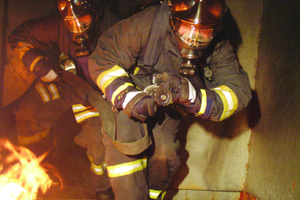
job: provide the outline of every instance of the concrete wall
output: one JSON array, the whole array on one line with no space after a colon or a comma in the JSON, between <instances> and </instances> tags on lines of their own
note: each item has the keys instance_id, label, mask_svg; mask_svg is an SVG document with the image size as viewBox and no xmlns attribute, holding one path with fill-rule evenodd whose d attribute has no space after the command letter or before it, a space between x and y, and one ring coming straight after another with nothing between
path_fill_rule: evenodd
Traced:
<instances>
[{"instance_id":1,"label":"concrete wall","mask_svg":"<svg viewBox=\"0 0 300 200\"><path fill-rule=\"evenodd\" d=\"M198 119L194 120L194 118L190 117L184 120L182 124L182 131L179 136L183 146L180 152L183 164L178 172L173 178L172 187L181 189L175 197L177 199L182 199L180 195L185 194L188 199L206 199L207 196L202 196L209 193L190 191L191 190L223 191L234 192L241 191L245 189L245 185L248 161L248 157L251 128L248 125L253 123L250 113L253 105L251 103L248 108L227 120L219 123ZM242 68L248 73L252 89L254 89L257 57L258 42L262 12L262 1L258 0L241 0L237 1L231 0L226 1L229 8L229 13L224 19L224 27L229 35L230 40L236 51ZM209 194L216 199L237 199L236 193L232 193L230 198L223 194L217 192L220 196L219 198L212 192ZM184 134L187 129L188 133Z\"/></svg>"},{"instance_id":2,"label":"concrete wall","mask_svg":"<svg viewBox=\"0 0 300 200\"><path fill-rule=\"evenodd\" d=\"M299 14L300 2L297 0L284 1L278 0L264 0L264 6L261 30L256 88L259 103L257 107L260 109L261 116L257 115L260 119L257 124L253 129L251 136L251 142L249 162L249 168L247 176L247 190L258 199L263 200L300 199L300 138L300 106L299 108L300 98L299 90L300 82L300 64L299 60L300 56L300 21Z\"/></svg>"}]
</instances>

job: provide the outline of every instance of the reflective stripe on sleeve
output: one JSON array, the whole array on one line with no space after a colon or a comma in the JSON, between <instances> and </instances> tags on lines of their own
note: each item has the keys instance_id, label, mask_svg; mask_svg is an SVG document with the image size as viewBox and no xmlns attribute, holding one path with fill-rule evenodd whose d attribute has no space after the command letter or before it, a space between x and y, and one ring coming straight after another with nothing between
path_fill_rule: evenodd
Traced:
<instances>
[{"instance_id":1,"label":"reflective stripe on sleeve","mask_svg":"<svg viewBox=\"0 0 300 200\"><path fill-rule=\"evenodd\" d=\"M211 90L217 91L216 92L220 97L222 101L223 105L223 111L220 120L221 121L231 116L237 108L238 106L238 101L235 93L228 87L224 85L217 87Z\"/></svg>"},{"instance_id":2,"label":"reflective stripe on sleeve","mask_svg":"<svg viewBox=\"0 0 300 200\"><path fill-rule=\"evenodd\" d=\"M41 56L37 56L32 62L30 65L29 69L30 69L31 72L32 70L32 73L37 62L43 58L45 57Z\"/></svg>"},{"instance_id":3,"label":"reflective stripe on sleeve","mask_svg":"<svg viewBox=\"0 0 300 200\"><path fill-rule=\"evenodd\" d=\"M91 109L93 107L91 106L84 106L81 104L73 104L72 107L73 113L75 113Z\"/></svg>"},{"instance_id":4,"label":"reflective stripe on sleeve","mask_svg":"<svg viewBox=\"0 0 300 200\"><path fill-rule=\"evenodd\" d=\"M44 131L36 134L32 136L19 136L18 134L17 139L17 140L20 145L28 145L39 141L48 135L50 131L48 130L50 129L48 129Z\"/></svg>"},{"instance_id":5,"label":"reflective stripe on sleeve","mask_svg":"<svg viewBox=\"0 0 300 200\"><path fill-rule=\"evenodd\" d=\"M98 86L102 91L105 95L105 88L114 80L119 77L126 76L128 77L128 75L126 71L124 69L117 65L115 65L115 66L108 70L101 73L97 79L97 81L96 81Z\"/></svg>"},{"instance_id":6,"label":"reflective stripe on sleeve","mask_svg":"<svg viewBox=\"0 0 300 200\"><path fill-rule=\"evenodd\" d=\"M51 99L49 94L48 93L48 92L44 86L41 82L39 82L35 85L35 89L38 91L44 102L49 102Z\"/></svg>"},{"instance_id":7,"label":"reflective stripe on sleeve","mask_svg":"<svg viewBox=\"0 0 300 200\"><path fill-rule=\"evenodd\" d=\"M17 54L20 59L22 59L25 53L26 52L33 48L33 45L29 44L31 43L25 42L19 42L18 45L14 50Z\"/></svg>"},{"instance_id":8,"label":"reflective stripe on sleeve","mask_svg":"<svg viewBox=\"0 0 300 200\"><path fill-rule=\"evenodd\" d=\"M111 99L112 104L114 105L114 103L116 96L120 94L120 92L124 90L129 86L135 86L131 83L126 82L126 83L122 85L116 90L114 92Z\"/></svg>"},{"instance_id":9,"label":"reflective stripe on sleeve","mask_svg":"<svg viewBox=\"0 0 300 200\"><path fill-rule=\"evenodd\" d=\"M145 157L141 159L139 159L134 161L121 164L117 165L109 166L107 166L108 176L111 177L118 177L127 175L132 174L138 171L140 171L147 167L147 158Z\"/></svg>"},{"instance_id":10,"label":"reflective stripe on sleeve","mask_svg":"<svg viewBox=\"0 0 300 200\"><path fill-rule=\"evenodd\" d=\"M199 112L195 115L199 116L203 115L205 113L207 105L207 97L206 90L204 89L199 90L201 91L201 106Z\"/></svg>"}]
</instances>

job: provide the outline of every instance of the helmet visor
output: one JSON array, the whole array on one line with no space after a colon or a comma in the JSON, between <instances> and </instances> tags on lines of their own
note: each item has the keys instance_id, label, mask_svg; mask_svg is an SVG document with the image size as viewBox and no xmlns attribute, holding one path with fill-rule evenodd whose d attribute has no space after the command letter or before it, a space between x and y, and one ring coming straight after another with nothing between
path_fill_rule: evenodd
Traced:
<instances>
[{"instance_id":1,"label":"helmet visor","mask_svg":"<svg viewBox=\"0 0 300 200\"><path fill-rule=\"evenodd\" d=\"M173 20L171 20L172 24L173 27L179 40L185 45L189 47L197 49L207 45L209 43L210 43L214 36L215 31L214 28L208 27L201 27L197 26L197 25L173 18Z\"/></svg>"},{"instance_id":2,"label":"helmet visor","mask_svg":"<svg viewBox=\"0 0 300 200\"><path fill-rule=\"evenodd\" d=\"M69 20L66 20L64 21L67 29L71 32L76 34L81 33L83 33L87 31L90 27L93 21L91 16L90 15L86 15L81 17Z\"/></svg>"}]
</instances>

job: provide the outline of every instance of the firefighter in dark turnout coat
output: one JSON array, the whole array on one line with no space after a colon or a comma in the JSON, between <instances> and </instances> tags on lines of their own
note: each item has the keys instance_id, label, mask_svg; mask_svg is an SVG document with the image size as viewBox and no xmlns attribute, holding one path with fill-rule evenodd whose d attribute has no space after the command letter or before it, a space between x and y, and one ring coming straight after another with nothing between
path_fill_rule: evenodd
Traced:
<instances>
[{"instance_id":1,"label":"firefighter in dark turnout coat","mask_svg":"<svg viewBox=\"0 0 300 200\"><path fill-rule=\"evenodd\" d=\"M192 113L199 117L215 121L221 121L244 109L251 99L251 91L247 73L240 68L232 47L220 32L222 27L222 19L226 9L225 2L221 0L212 0L202 1L190 0L186 1L178 0L165 0L161 6L153 6L137 14L114 25L101 35L96 48L89 58L89 68L92 78L105 95L115 111L117 129L115 137L104 135L103 139L106 150L106 159L108 174L113 191L116 199L163 199L164 191L169 184L170 179L177 169L180 163L177 153L179 146L176 134L180 118L184 112ZM158 91L170 91L164 95L172 100L172 104L161 102L166 98L157 99ZM150 87L158 89L153 93L148 93ZM118 145L122 143L128 144L127 149Z\"/></svg>"},{"instance_id":2,"label":"firefighter in dark turnout coat","mask_svg":"<svg viewBox=\"0 0 300 200\"><path fill-rule=\"evenodd\" d=\"M39 19L32 19L23 23L14 30L9 38L9 42L14 50L27 68L31 71L38 77L22 98L19 108L16 110L17 134L18 143L25 146L31 150L37 155L40 155L51 149L53 145L53 134L50 130L65 111L72 107L76 121L82 126L80 133L74 139L77 144L87 149L87 153L88 157L91 162L91 174L96 192L106 191L110 186L105 170L104 156L105 152L102 141L101 124L98 112L91 105L87 100L77 95L71 86L59 78L59 70L68 71L75 74L91 85L94 89L98 90L91 79L88 70L87 61L89 54L93 51L102 32L120 19L110 11L107 3L96 0L83 1L79 0L56 0L57 12L51 14Z\"/></svg>"}]
</instances>

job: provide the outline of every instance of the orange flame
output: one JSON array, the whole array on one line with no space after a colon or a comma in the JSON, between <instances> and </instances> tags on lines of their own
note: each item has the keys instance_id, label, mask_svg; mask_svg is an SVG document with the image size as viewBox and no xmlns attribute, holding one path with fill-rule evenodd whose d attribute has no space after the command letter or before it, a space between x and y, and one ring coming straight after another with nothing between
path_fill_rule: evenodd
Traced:
<instances>
[{"instance_id":1,"label":"orange flame","mask_svg":"<svg viewBox=\"0 0 300 200\"><path fill-rule=\"evenodd\" d=\"M1 199L12 200L29 200L36 199L37 193L39 189L44 194L50 187L54 182L50 179L49 175L45 171L45 169L40 166L40 163L46 155L45 154L37 158L31 151L24 147L20 146L16 146L10 143L7 138L0 138L0 195Z\"/></svg>"}]
</instances>

